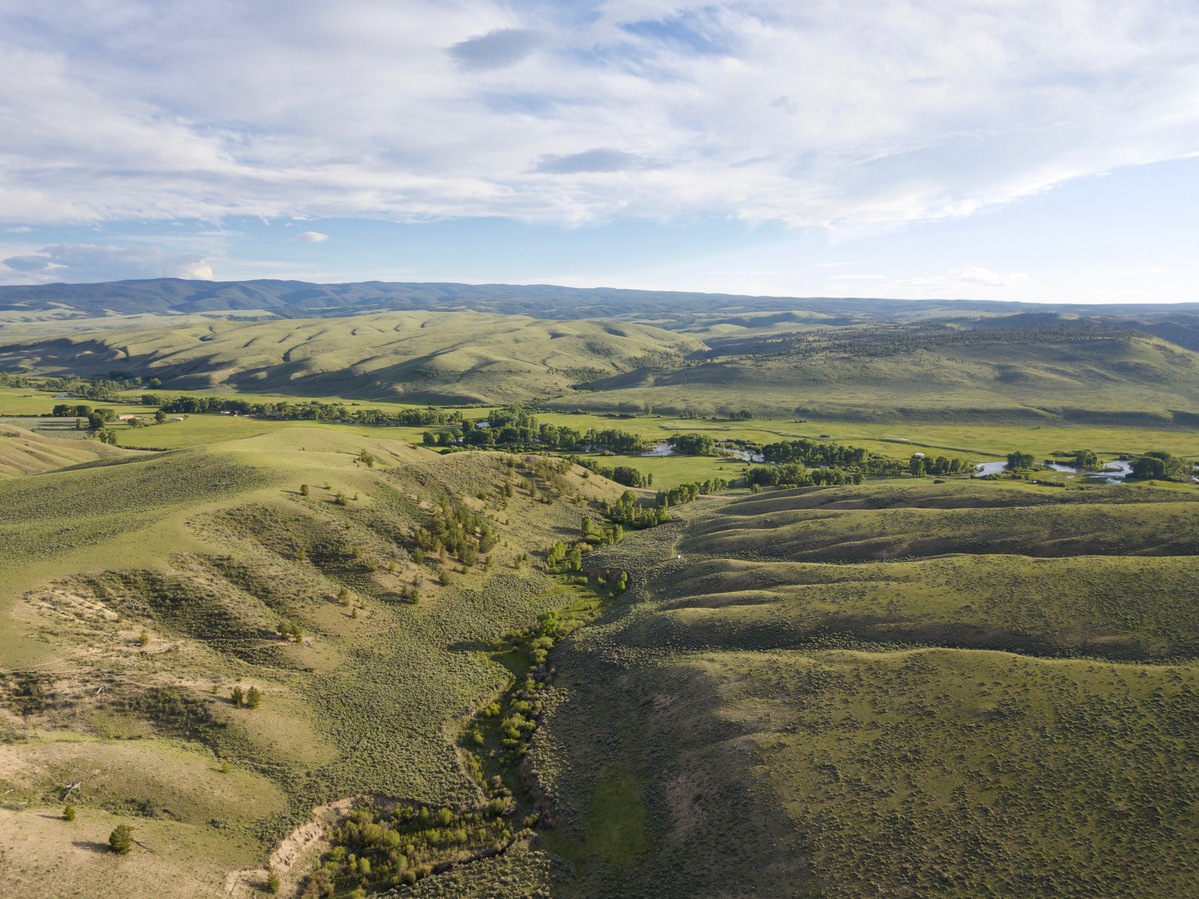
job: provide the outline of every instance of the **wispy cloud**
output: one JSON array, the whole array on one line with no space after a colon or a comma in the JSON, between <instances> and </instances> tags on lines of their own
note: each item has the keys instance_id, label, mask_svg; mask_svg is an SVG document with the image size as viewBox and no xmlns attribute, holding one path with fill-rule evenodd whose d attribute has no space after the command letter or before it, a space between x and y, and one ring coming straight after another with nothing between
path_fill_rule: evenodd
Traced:
<instances>
[{"instance_id":1,"label":"wispy cloud","mask_svg":"<svg viewBox=\"0 0 1199 899\"><path fill-rule=\"evenodd\" d=\"M330 235L321 232L313 231L306 231L297 235L294 239L301 242L312 243L320 243L326 241Z\"/></svg>"},{"instance_id":2,"label":"wispy cloud","mask_svg":"<svg viewBox=\"0 0 1199 899\"><path fill-rule=\"evenodd\" d=\"M1194 155L1198 149L1199 6L1161 0L1119 3L1000 0L953 3L749 0L723 6L684 0L595 0L585 6L470 0L455 4L413 0L401 12L376 0L348 0L335 8L315 0L221 5L200 15L193 4L129 0L0 8L0 225L227 217L370 217L406 221L479 215L564 224L623 216L715 215L845 230L970 215L1099 171Z\"/></svg>"}]
</instances>

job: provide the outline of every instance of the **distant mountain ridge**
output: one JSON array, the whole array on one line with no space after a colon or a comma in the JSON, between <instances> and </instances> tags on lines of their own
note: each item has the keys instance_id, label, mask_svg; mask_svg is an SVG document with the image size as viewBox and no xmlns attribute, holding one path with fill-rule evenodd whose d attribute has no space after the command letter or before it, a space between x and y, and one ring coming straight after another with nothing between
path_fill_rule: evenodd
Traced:
<instances>
[{"instance_id":1,"label":"distant mountain ridge","mask_svg":"<svg viewBox=\"0 0 1199 899\"><path fill-rule=\"evenodd\" d=\"M37 313L70 310L89 316L151 314L196 314L262 310L287 319L381 311L479 311L557 319L615 318L642 319L740 311L768 312L802 310L828 315L860 317L864 320L905 320L927 316L1011 314L1015 312L1039 312L1136 319L1185 318L1177 324L1199 336L1199 303L1097 306L978 300L904 300L877 298L785 297L603 288L577 288L548 285L467 284L446 282L368 282L324 284L285 280L210 281L165 278L85 284L54 284L30 286L0 286L0 311Z\"/></svg>"}]
</instances>

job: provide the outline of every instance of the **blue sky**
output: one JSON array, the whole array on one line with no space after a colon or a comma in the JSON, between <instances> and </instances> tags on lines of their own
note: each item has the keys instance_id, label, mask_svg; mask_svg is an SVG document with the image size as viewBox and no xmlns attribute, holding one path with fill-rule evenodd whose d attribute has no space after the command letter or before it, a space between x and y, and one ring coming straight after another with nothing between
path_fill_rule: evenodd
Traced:
<instances>
[{"instance_id":1,"label":"blue sky","mask_svg":"<svg viewBox=\"0 0 1199 899\"><path fill-rule=\"evenodd\" d=\"M1091 2L1084 0L927 0L694 3L653 0L510 2L395 0L182 3L171 0L0 0L0 283L82 282L156 276L549 283L781 295L955 297L1082 302L1199 301L1199 5L1190 0Z\"/></svg>"}]
</instances>

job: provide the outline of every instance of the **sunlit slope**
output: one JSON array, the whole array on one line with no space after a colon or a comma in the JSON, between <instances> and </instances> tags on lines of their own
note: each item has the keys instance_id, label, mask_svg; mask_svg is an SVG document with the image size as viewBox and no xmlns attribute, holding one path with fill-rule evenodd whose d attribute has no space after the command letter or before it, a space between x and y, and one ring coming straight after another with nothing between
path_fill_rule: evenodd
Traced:
<instances>
[{"instance_id":1,"label":"sunlit slope","mask_svg":"<svg viewBox=\"0 0 1199 899\"><path fill-rule=\"evenodd\" d=\"M798 495L794 506L789 508L790 493L740 503L734 512L702 525L691 548L706 554L824 562L879 561L955 553L1025 555L1039 557L1067 557L1081 555L1199 555L1199 505L1189 493L1118 486L1093 487L1081 493L1034 494L1024 487L991 486L995 504L986 504L978 488L960 484L945 484L942 507L925 499L925 490L894 488L883 497L911 494L914 504L839 509L832 502L813 510L808 504L821 498ZM954 507L973 494L981 504L963 508Z\"/></svg>"},{"instance_id":2,"label":"sunlit slope","mask_svg":"<svg viewBox=\"0 0 1199 899\"><path fill-rule=\"evenodd\" d=\"M677 358L701 346L697 341L640 325L541 321L527 317L485 314L404 312L351 318L243 323L218 322L96 334L14 344L0 350L0 367L25 367L42 372L104 375L115 369L162 378L169 390L223 385L262 391L404 399L419 402L506 402L562 393L574 384L630 370L650 359L661 361Z\"/></svg>"},{"instance_id":3,"label":"sunlit slope","mask_svg":"<svg viewBox=\"0 0 1199 899\"><path fill-rule=\"evenodd\" d=\"M1192 811L1199 799L1199 624L1193 586L1199 577L1199 521L1191 513L1197 494L1118 487L1063 491L987 483L925 484L907 487L808 489L708 504L688 523L665 526L653 541L606 550L608 562L645 571L626 605L568 642L557 696L533 766L557 810L563 849L582 869L577 894L600 896L612 882L632 883L631 894L673 896L775 895L1190 895L1199 887L1199 830ZM837 522L838 539L819 543L839 561L821 560L806 538ZM1059 541L1050 553L1039 544L1048 535Z\"/></svg>"},{"instance_id":4,"label":"sunlit slope","mask_svg":"<svg viewBox=\"0 0 1199 899\"><path fill-rule=\"evenodd\" d=\"M491 641L558 604L553 581L517 557L575 532L595 501L616 499L621 488L562 463L498 454L437 455L405 444L295 427L283 432L107 465L0 481L0 565L5 575L0 601L0 736L0 791L6 795L0 849L8 859L37 846L38 865L25 868L20 882L28 895L223 895L231 871L260 866L281 837L323 803L365 793L451 806L476 802L476 788L461 769L454 742L457 725L507 683L507 672L482 652ZM96 850L116 823L130 823L146 848L127 866ZM473 531L418 554L417 529L451 535L463 523ZM55 820L66 785L78 781L75 824ZM262 691L259 708L236 708L229 699L234 686Z\"/></svg>"},{"instance_id":5,"label":"sunlit slope","mask_svg":"<svg viewBox=\"0 0 1199 899\"><path fill-rule=\"evenodd\" d=\"M1199 356L1163 340L1130 332L1063 334L1026 329L1004 339L992 339L988 331L962 345L944 337L888 343L883 339L855 338L856 331L829 329L815 342L752 347L729 344L682 367L649 367L599 380L581 404L594 409L649 402L662 412L690 410L706 414L748 407L760 414L861 421L919 421L956 420L1046 422L1060 421L1154 425L1192 422L1199 409Z\"/></svg>"},{"instance_id":6,"label":"sunlit slope","mask_svg":"<svg viewBox=\"0 0 1199 899\"><path fill-rule=\"evenodd\" d=\"M122 451L94 441L70 440L47 438L22 428L0 423L0 478L5 478L48 471L123 455Z\"/></svg>"}]
</instances>

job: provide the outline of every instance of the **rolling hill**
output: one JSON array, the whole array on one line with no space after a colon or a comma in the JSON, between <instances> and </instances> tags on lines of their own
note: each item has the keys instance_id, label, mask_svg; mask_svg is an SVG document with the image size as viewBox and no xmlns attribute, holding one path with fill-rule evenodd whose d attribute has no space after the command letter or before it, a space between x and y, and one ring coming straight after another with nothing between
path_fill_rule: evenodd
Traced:
<instances>
[{"instance_id":1,"label":"rolling hill","mask_svg":"<svg viewBox=\"0 0 1199 899\"><path fill-rule=\"evenodd\" d=\"M555 582L523 558L578 528L580 517L619 494L617 486L556 461L488 454L437 455L394 441L366 439L319 428L298 429L168 454L122 453L104 463L1 480L0 589L0 863L7 895L228 895L248 896L267 878L262 863L318 806L360 795L385 795L439 807L477 803L479 788L463 769L452 737L462 720L504 688L511 676L485 650L506 631L564 603ZM116 823L130 823L144 849L119 866L101 849ZM262 698L251 707L231 701L232 691L253 688ZM63 794L69 790L79 819L61 821Z\"/></svg>"},{"instance_id":2,"label":"rolling hill","mask_svg":"<svg viewBox=\"0 0 1199 899\"><path fill-rule=\"evenodd\" d=\"M418 403L516 402L566 392L573 384L633 369L650 359L664 363L700 348L700 342L646 326L590 322L548 322L521 317L468 313L419 313L411 312L345 318L250 323L217 322L41 339L0 348L0 367L104 377L114 369L162 379L168 389L199 389L219 385L249 391L398 399Z\"/></svg>"},{"instance_id":3,"label":"rolling hill","mask_svg":"<svg viewBox=\"0 0 1199 899\"><path fill-rule=\"evenodd\" d=\"M812 488L709 504L686 522L660 528L650 541L604 550L605 562L644 571L629 601L566 643L545 730L533 747L533 769L553 808L559 849L579 867L572 895L601 896L615 882L632 895L687 896L1048 895L1189 895L1199 881L1194 818L1199 680L1193 586L1199 563L1194 493L1115 487L1063 492L1017 485L946 483L890 488ZM1037 556L1045 526L1037 510L1073 539ZM809 540L811 533L839 534L834 543Z\"/></svg>"},{"instance_id":4,"label":"rolling hill","mask_svg":"<svg viewBox=\"0 0 1199 899\"><path fill-rule=\"evenodd\" d=\"M219 388L248 392L335 396L444 404L536 402L565 411L631 412L651 407L670 415L730 416L742 410L764 417L851 421L953 421L1116 424L1149 427L1189 427L1199 420L1199 356L1180 346L1120 324L1053 314L1026 314L900 324L845 325L806 316L742 316L684 333L631 323L551 320L498 314L398 312L350 317L249 322L187 322L0 342L0 370L66 375L160 378L168 391Z\"/></svg>"}]
</instances>

